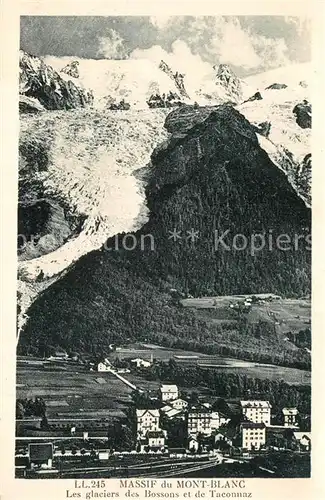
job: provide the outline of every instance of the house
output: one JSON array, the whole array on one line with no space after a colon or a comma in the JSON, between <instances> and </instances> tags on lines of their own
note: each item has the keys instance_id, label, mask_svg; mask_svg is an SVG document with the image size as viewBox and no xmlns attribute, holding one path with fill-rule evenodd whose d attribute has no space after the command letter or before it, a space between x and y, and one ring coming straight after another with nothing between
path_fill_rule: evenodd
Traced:
<instances>
[{"instance_id":1,"label":"house","mask_svg":"<svg viewBox=\"0 0 325 500\"><path fill-rule=\"evenodd\" d=\"M100 372L110 372L112 369L111 364L105 360L106 361L98 363L97 367L97 371Z\"/></svg>"},{"instance_id":2,"label":"house","mask_svg":"<svg viewBox=\"0 0 325 500\"><path fill-rule=\"evenodd\" d=\"M179 410L185 410L188 406L188 402L180 398L179 398L170 402L170 404L174 409Z\"/></svg>"},{"instance_id":3,"label":"house","mask_svg":"<svg viewBox=\"0 0 325 500\"><path fill-rule=\"evenodd\" d=\"M283 408L282 411L284 419L284 426L287 427L294 427L297 425L297 421L298 409L294 407L292 408Z\"/></svg>"},{"instance_id":4,"label":"house","mask_svg":"<svg viewBox=\"0 0 325 500\"><path fill-rule=\"evenodd\" d=\"M252 450L258 450L264 446L266 442L266 431L265 424L260 422L259 423L251 422L243 422L240 427L241 437L241 445L243 449Z\"/></svg>"},{"instance_id":5,"label":"house","mask_svg":"<svg viewBox=\"0 0 325 500\"><path fill-rule=\"evenodd\" d=\"M189 436L188 441L188 448L192 453L196 453L197 452L199 448L199 444L198 440L196 436Z\"/></svg>"},{"instance_id":6,"label":"house","mask_svg":"<svg viewBox=\"0 0 325 500\"><path fill-rule=\"evenodd\" d=\"M139 436L145 436L148 431L156 431L160 430L159 420L160 418L160 414L158 409L136 409L137 427L137 431Z\"/></svg>"},{"instance_id":7,"label":"house","mask_svg":"<svg viewBox=\"0 0 325 500\"><path fill-rule=\"evenodd\" d=\"M310 451L311 449L311 433L309 432L294 432L294 437L298 443L301 451Z\"/></svg>"},{"instance_id":8,"label":"house","mask_svg":"<svg viewBox=\"0 0 325 500\"><path fill-rule=\"evenodd\" d=\"M161 396L161 400L164 402L175 400L179 399L178 398L178 389L177 385L165 385L163 384L160 389Z\"/></svg>"},{"instance_id":9,"label":"house","mask_svg":"<svg viewBox=\"0 0 325 500\"><path fill-rule=\"evenodd\" d=\"M163 451L166 445L166 437L165 433L161 430L157 431L148 431L145 436L141 437L138 442L140 448L139 450L141 453L151 451Z\"/></svg>"},{"instance_id":10,"label":"house","mask_svg":"<svg viewBox=\"0 0 325 500\"><path fill-rule=\"evenodd\" d=\"M160 449L165 447L166 439L164 432L161 430L157 431L148 431L147 434L147 439L149 448L160 448Z\"/></svg>"},{"instance_id":11,"label":"house","mask_svg":"<svg viewBox=\"0 0 325 500\"><path fill-rule=\"evenodd\" d=\"M131 360L131 363L135 364L137 368L147 368L151 366L152 365L152 361L148 361L141 358L136 358Z\"/></svg>"},{"instance_id":12,"label":"house","mask_svg":"<svg viewBox=\"0 0 325 500\"><path fill-rule=\"evenodd\" d=\"M164 406L160 408L160 411L163 413L165 413L173 409L173 407L172 406L167 404L167 405Z\"/></svg>"},{"instance_id":13,"label":"house","mask_svg":"<svg viewBox=\"0 0 325 500\"><path fill-rule=\"evenodd\" d=\"M271 419L271 406L268 401L254 400L250 400L246 401L240 401L243 415L248 420L255 423L263 423L266 425L270 425Z\"/></svg>"},{"instance_id":14,"label":"house","mask_svg":"<svg viewBox=\"0 0 325 500\"><path fill-rule=\"evenodd\" d=\"M188 417L188 435L196 435L200 433L207 435L210 435L212 431L211 426L211 412L203 406L201 407L193 407L189 410Z\"/></svg>"}]
</instances>

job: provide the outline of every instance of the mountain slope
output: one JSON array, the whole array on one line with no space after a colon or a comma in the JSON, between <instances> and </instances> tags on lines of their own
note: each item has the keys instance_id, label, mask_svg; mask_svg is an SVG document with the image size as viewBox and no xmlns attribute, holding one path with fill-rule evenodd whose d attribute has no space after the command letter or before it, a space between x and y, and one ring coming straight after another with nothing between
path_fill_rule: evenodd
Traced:
<instances>
[{"instance_id":1,"label":"mountain slope","mask_svg":"<svg viewBox=\"0 0 325 500\"><path fill-rule=\"evenodd\" d=\"M310 290L310 252L302 240L296 250L284 251L277 248L265 248L252 254L250 246L241 250L214 247L214 231L230 231L230 237L240 233L248 237L255 232L269 234L270 229L275 237L282 234L307 236L310 225L310 211L291 186L285 174L273 164L258 142L253 126L234 107L223 105L215 108L184 107L172 112L166 120L166 127L172 136L157 148L152 156L152 168L148 171L147 202L150 213L149 221L133 236L139 242L142 236L151 235L154 241L154 250L147 245L128 250L123 246L123 235L109 240L104 248L84 256L57 282L39 296L29 310L29 317L20 339L20 351L25 352L40 352L48 344L89 351L103 350L109 343L132 339L144 338L165 343L177 338L181 341L212 345L215 350L225 343L225 333L206 323L196 320L189 311L180 312L168 292L173 288L195 295L271 292L289 296L307 294ZM251 342L254 353L274 351L274 344L279 346L281 360L287 350L285 344L271 339ZM233 331L236 349L243 357L247 347L247 336L236 336ZM169 237L174 228L181 232L182 239L174 241ZM192 228L199 233L193 242L187 237Z\"/></svg>"},{"instance_id":2,"label":"mountain slope","mask_svg":"<svg viewBox=\"0 0 325 500\"><path fill-rule=\"evenodd\" d=\"M87 109L68 112L58 111L44 112L40 115L21 115L21 124L19 150L19 246L18 285L21 314L25 314L34 298L76 260L86 253L101 246L107 237L121 231L128 231L140 227L148 217L144 201L143 181L134 177L132 172L146 165L150 160L150 155L154 147L168 135L163 126L165 111L159 110L101 112Z\"/></svg>"},{"instance_id":3,"label":"mountain slope","mask_svg":"<svg viewBox=\"0 0 325 500\"><path fill-rule=\"evenodd\" d=\"M264 124L268 124L267 133L260 133L258 137L262 148L266 151L274 163L286 172L290 181L310 207L311 201L311 184L303 183L300 178L301 172L311 152L311 128L299 126L295 110L310 100L310 94L309 85L312 75L310 64L306 63L276 69L262 74L246 78L245 83L260 94L260 99L246 101L238 106L238 110L253 124L259 128Z\"/></svg>"}]
</instances>

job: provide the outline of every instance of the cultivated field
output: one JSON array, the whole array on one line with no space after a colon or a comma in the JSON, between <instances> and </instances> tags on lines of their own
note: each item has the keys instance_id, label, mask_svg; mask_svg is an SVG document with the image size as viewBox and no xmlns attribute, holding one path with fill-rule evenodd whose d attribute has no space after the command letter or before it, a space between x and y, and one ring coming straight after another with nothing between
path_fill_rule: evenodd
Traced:
<instances>
[{"instance_id":1,"label":"cultivated field","mask_svg":"<svg viewBox=\"0 0 325 500\"><path fill-rule=\"evenodd\" d=\"M284 335L291 331L293 333L310 327L311 319L311 301L308 299L283 299L277 296L271 294L255 295L259 301L258 303L253 303L247 315L248 324L253 324L262 321L269 322L275 324L278 332ZM190 299L185 299L180 301L183 306L196 309L204 316L217 323L236 323L237 319L232 307L236 304L244 303L245 299L253 296L250 295L239 295L237 296L205 297Z\"/></svg>"},{"instance_id":2,"label":"cultivated field","mask_svg":"<svg viewBox=\"0 0 325 500\"><path fill-rule=\"evenodd\" d=\"M111 374L108 373L100 374L96 372L87 372L75 367L62 371L38 368L18 368L17 373L17 398L26 398L41 397L45 400L48 410L48 415L50 416L58 414L62 415L71 413L78 414L85 416L92 416L93 412L97 415L103 410L104 414L112 417L120 414L120 410L125 409L131 400L131 389L121 381ZM99 375L106 383L98 383Z\"/></svg>"},{"instance_id":3,"label":"cultivated field","mask_svg":"<svg viewBox=\"0 0 325 500\"><path fill-rule=\"evenodd\" d=\"M172 359L179 363L189 364L212 368L216 370L244 374L250 377L254 377L263 379L282 380L289 384L304 384L309 385L311 382L311 373L308 371L274 365L264 364L224 357L217 355L208 355L196 352L174 349L169 349L153 345L135 344L134 345L118 350L111 354L111 358L117 357L121 359L139 357L148 360L153 359L166 362ZM143 386L147 382L142 379L139 383ZM127 377L130 381L134 381L128 373ZM154 382L148 382L151 387Z\"/></svg>"}]
</instances>

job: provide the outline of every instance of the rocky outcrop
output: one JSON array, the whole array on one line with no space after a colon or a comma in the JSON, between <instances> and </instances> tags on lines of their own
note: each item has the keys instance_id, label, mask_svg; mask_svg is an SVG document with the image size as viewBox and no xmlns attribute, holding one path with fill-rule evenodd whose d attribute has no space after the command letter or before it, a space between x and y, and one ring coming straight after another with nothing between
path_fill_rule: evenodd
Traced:
<instances>
[{"instance_id":1,"label":"rocky outcrop","mask_svg":"<svg viewBox=\"0 0 325 500\"><path fill-rule=\"evenodd\" d=\"M64 244L64 243L73 233L75 228L71 220L69 221L64 209L60 204L49 199L39 199L34 202L23 203L19 203L18 208L18 252L19 260L27 260L39 257L52 252Z\"/></svg>"},{"instance_id":2,"label":"rocky outcrop","mask_svg":"<svg viewBox=\"0 0 325 500\"><path fill-rule=\"evenodd\" d=\"M151 95L147 102L149 108L169 108L182 105L183 103L178 94L171 91L169 91L166 96L165 92L161 95L157 93Z\"/></svg>"},{"instance_id":3,"label":"rocky outcrop","mask_svg":"<svg viewBox=\"0 0 325 500\"><path fill-rule=\"evenodd\" d=\"M279 90L284 89L288 87L286 84L274 83L270 85L264 90L271 90L269 89Z\"/></svg>"},{"instance_id":4,"label":"rocky outcrop","mask_svg":"<svg viewBox=\"0 0 325 500\"><path fill-rule=\"evenodd\" d=\"M257 92L252 96L245 101L244 102L244 103L248 102L252 102L258 100L262 100L263 98L260 92L259 91Z\"/></svg>"},{"instance_id":5,"label":"rocky outcrop","mask_svg":"<svg viewBox=\"0 0 325 500\"><path fill-rule=\"evenodd\" d=\"M23 95L19 95L19 112L22 113L37 113L41 112L45 110L44 106L41 105L37 99Z\"/></svg>"},{"instance_id":6,"label":"rocky outcrop","mask_svg":"<svg viewBox=\"0 0 325 500\"><path fill-rule=\"evenodd\" d=\"M226 96L230 99L236 102L241 102L243 94L242 84L240 80L237 76L231 69L228 65L224 64L220 64L221 65L212 67L217 70L216 79L216 84L220 85L224 88L226 92Z\"/></svg>"},{"instance_id":7,"label":"rocky outcrop","mask_svg":"<svg viewBox=\"0 0 325 500\"><path fill-rule=\"evenodd\" d=\"M165 73L174 81L176 88L179 92L181 96L189 100L189 96L185 88L184 81L184 74L180 73L177 71L174 73L170 67L162 60L161 61L159 65L159 69L160 69Z\"/></svg>"},{"instance_id":8,"label":"rocky outcrop","mask_svg":"<svg viewBox=\"0 0 325 500\"><path fill-rule=\"evenodd\" d=\"M264 137L268 138L271 130L271 123L270 121L266 121L256 124L252 123L257 133L264 136Z\"/></svg>"},{"instance_id":9,"label":"rocky outcrop","mask_svg":"<svg viewBox=\"0 0 325 500\"><path fill-rule=\"evenodd\" d=\"M116 338L120 342L127 339L170 332L179 337L184 322L188 336L192 335L188 319L171 316L174 312L163 291L172 288L194 296L268 292L290 296L307 294L310 289L310 255L305 239L309 232L311 213L290 184L285 173L276 166L260 145L253 126L232 106L222 105L211 108L182 107L173 110L166 120L166 127L170 134L163 146L158 147L152 155L146 192L147 203L150 213L148 222L133 235L137 242L149 235L149 245L138 245L131 251L123 246L124 233L109 239L102 250L93 252L82 258L54 285L44 292L31 307L21 340L21 348L24 353L33 346L55 342L65 348L71 345L76 349L104 348ZM290 251L284 251L276 245L277 236L287 234L291 242ZM253 252L251 237L257 233L260 241L266 235L268 244ZM301 235L299 247L293 247L294 235ZM271 249L268 242L271 233L273 242ZM175 229L179 237L171 237ZM154 252L150 244L154 240Z\"/></svg>"},{"instance_id":10,"label":"rocky outcrop","mask_svg":"<svg viewBox=\"0 0 325 500\"><path fill-rule=\"evenodd\" d=\"M297 124L302 128L311 128L312 118L312 110L311 105L307 100L303 100L303 102L296 105L293 109L293 114L295 115Z\"/></svg>"},{"instance_id":11,"label":"rocky outcrop","mask_svg":"<svg viewBox=\"0 0 325 500\"><path fill-rule=\"evenodd\" d=\"M125 111L130 109L130 104L128 103L123 99L121 101L117 102L112 102L107 105L107 109L112 110L123 110Z\"/></svg>"},{"instance_id":12,"label":"rocky outcrop","mask_svg":"<svg viewBox=\"0 0 325 500\"><path fill-rule=\"evenodd\" d=\"M23 51L20 51L20 69L19 92L28 97L36 98L45 109L49 110L70 109L90 106L93 101L93 96L91 92L77 85L70 80L63 79L52 67L47 65L40 59L30 55Z\"/></svg>"},{"instance_id":13,"label":"rocky outcrop","mask_svg":"<svg viewBox=\"0 0 325 500\"><path fill-rule=\"evenodd\" d=\"M296 178L295 180L298 190L304 197L310 206L311 204L311 191L312 169L312 159L311 154L307 154L299 166L296 171Z\"/></svg>"},{"instance_id":14,"label":"rocky outcrop","mask_svg":"<svg viewBox=\"0 0 325 500\"><path fill-rule=\"evenodd\" d=\"M79 62L77 61L72 61L72 62L68 64L63 68L61 70L62 73L65 73L70 76L74 78L79 78L79 69L78 71Z\"/></svg>"}]
</instances>

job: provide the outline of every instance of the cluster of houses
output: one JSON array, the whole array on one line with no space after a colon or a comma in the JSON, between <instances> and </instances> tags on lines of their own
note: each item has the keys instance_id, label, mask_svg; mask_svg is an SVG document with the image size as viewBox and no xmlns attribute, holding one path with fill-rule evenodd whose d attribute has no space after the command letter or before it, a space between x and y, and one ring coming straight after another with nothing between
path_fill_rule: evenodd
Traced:
<instances>
[{"instance_id":1,"label":"cluster of houses","mask_svg":"<svg viewBox=\"0 0 325 500\"><path fill-rule=\"evenodd\" d=\"M106 357L105 359L97 364L97 371L100 372L105 372L126 373L130 373L131 370L128 368L122 368L113 366L113 364ZM149 361L141 358L135 358L130 360L130 366L136 368L147 368L151 367L153 363L153 360L152 355Z\"/></svg>"},{"instance_id":2,"label":"cluster of houses","mask_svg":"<svg viewBox=\"0 0 325 500\"><path fill-rule=\"evenodd\" d=\"M99 362L97 366L97 371L100 372L111 372L120 374L123 373L130 373L130 369L126 368L118 368L114 367L110 361L106 358L105 357L104 361Z\"/></svg>"},{"instance_id":3,"label":"cluster of houses","mask_svg":"<svg viewBox=\"0 0 325 500\"><path fill-rule=\"evenodd\" d=\"M187 449L192 452L198 452L201 438L214 437L214 442L222 441L232 446L232 441L224 431L225 427L230 421L229 417L219 411L214 411L210 403L198 403L194 405L179 397L178 387L174 385L162 385L160 389L160 396L161 408L136 409L137 429L137 435L139 451L164 451L167 447L168 433L163 427L166 421L170 423L181 420L186 424L187 440ZM298 432L297 419L298 412L297 408L283 408L283 426L271 426L271 406L268 401L254 400L241 400L240 404L241 410L241 418L237 428L236 435L242 449L249 451L257 451L266 448L267 430L279 429L283 431L291 428L301 450L310 451L311 437L309 432Z\"/></svg>"}]
</instances>

